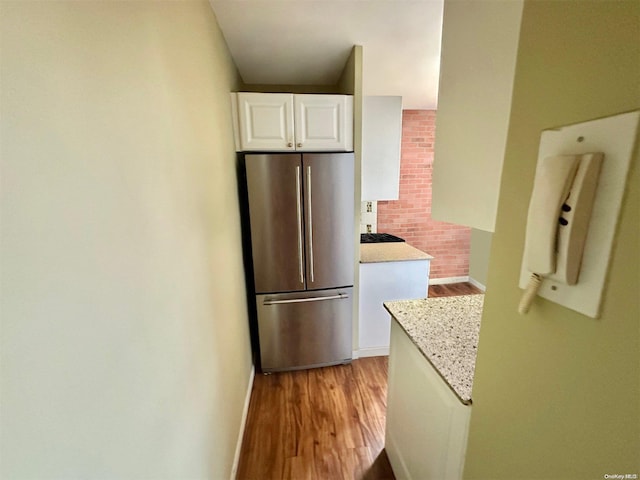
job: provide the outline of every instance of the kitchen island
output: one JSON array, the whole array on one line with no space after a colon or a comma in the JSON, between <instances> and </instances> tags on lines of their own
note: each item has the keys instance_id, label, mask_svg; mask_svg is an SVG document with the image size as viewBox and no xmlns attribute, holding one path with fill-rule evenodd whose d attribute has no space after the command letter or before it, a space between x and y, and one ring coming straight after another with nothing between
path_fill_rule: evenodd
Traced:
<instances>
[{"instance_id":1,"label":"kitchen island","mask_svg":"<svg viewBox=\"0 0 640 480\"><path fill-rule=\"evenodd\" d=\"M400 478L441 479L454 479L462 477L471 409L473 380L484 294L388 302L383 304L392 317L385 447L396 476Z\"/></svg>"},{"instance_id":2,"label":"kitchen island","mask_svg":"<svg viewBox=\"0 0 640 480\"><path fill-rule=\"evenodd\" d=\"M360 255L359 344L358 356L362 357L369 356L388 355L390 336L390 318L382 302L415 298L424 298L427 294L431 256L413 247L405 242L390 242L388 243L369 243L361 244Z\"/></svg>"}]
</instances>

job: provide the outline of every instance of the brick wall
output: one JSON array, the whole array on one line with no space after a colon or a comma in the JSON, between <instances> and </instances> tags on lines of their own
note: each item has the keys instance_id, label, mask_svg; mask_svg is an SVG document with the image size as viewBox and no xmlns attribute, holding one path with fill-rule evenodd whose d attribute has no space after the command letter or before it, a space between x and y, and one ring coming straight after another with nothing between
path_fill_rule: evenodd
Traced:
<instances>
[{"instance_id":1,"label":"brick wall","mask_svg":"<svg viewBox=\"0 0 640 480\"><path fill-rule=\"evenodd\" d=\"M431 265L430 279L467 276L469 268L470 236L470 228L432 220L431 215L431 186L436 112L432 110L404 110L403 114L399 201L378 201L377 231L396 235L405 239L409 244L434 256Z\"/></svg>"}]
</instances>

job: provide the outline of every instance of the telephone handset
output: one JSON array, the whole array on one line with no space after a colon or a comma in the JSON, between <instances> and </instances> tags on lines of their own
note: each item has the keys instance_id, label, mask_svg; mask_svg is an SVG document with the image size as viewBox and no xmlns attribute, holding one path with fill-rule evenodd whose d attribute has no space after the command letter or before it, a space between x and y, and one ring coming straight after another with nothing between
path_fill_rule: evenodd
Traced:
<instances>
[{"instance_id":1,"label":"telephone handset","mask_svg":"<svg viewBox=\"0 0 640 480\"><path fill-rule=\"evenodd\" d=\"M547 157L541 161L536 172L535 182L529 207L525 245L524 264L532 275L519 306L519 313L526 313L544 278L549 278L568 285L575 285L578 281L583 251L595 196L598 179L604 155L600 153L589 153L578 155L562 155Z\"/></svg>"}]
</instances>

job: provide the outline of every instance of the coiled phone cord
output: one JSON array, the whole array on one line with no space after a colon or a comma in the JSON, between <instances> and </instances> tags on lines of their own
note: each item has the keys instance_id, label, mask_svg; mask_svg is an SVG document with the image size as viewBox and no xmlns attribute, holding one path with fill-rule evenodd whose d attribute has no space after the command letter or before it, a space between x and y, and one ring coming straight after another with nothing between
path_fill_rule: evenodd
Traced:
<instances>
[{"instance_id":1,"label":"coiled phone cord","mask_svg":"<svg viewBox=\"0 0 640 480\"><path fill-rule=\"evenodd\" d=\"M525 314L527 313L534 298L537 294L543 279L543 277L535 273L534 272L531 276L523 295L519 304L518 311L521 314Z\"/></svg>"}]
</instances>

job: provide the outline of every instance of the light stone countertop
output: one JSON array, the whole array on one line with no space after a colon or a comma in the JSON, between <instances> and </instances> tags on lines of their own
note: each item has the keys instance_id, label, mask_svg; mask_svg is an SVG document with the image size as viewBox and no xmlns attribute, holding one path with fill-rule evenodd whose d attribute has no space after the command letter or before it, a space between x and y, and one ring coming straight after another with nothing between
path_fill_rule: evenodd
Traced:
<instances>
[{"instance_id":1,"label":"light stone countertop","mask_svg":"<svg viewBox=\"0 0 640 480\"><path fill-rule=\"evenodd\" d=\"M385 243L365 243L360 245L360 263L372 263L402 261L423 260L429 260L434 257L404 242L387 242Z\"/></svg>"},{"instance_id":2,"label":"light stone countertop","mask_svg":"<svg viewBox=\"0 0 640 480\"><path fill-rule=\"evenodd\" d=\"M463 404L471 404L471 398L484 294L469 295L385 302L384 306L460 400Z\"/></svg>"}]
</instances>

